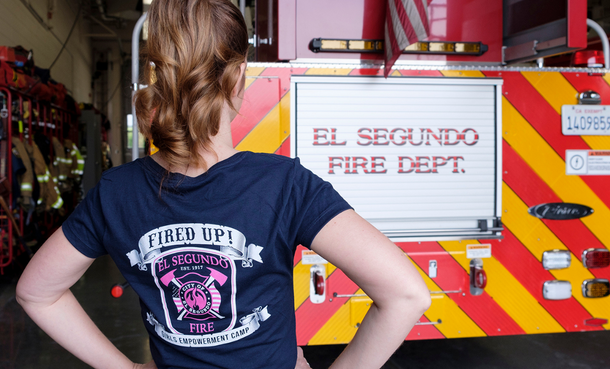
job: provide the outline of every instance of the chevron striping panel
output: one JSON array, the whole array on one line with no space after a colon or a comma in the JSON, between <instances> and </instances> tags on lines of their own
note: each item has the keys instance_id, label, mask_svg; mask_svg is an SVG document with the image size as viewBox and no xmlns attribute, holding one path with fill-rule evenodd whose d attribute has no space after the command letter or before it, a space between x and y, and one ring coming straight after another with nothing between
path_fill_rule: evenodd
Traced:
<instances>
[{"instance_id":1,"label":"chevron striping panel","mask_svg":"<svg viewBox=\"0 0 610 369\"><path fill-rule=\"evenodd\" d=\"M440 72L442 73L442 75L446 77L470 77L481 78L485 77L484 74L479 71L466 71L448 70L444 70Z\"/></svg>"},{"instance_id":2,"label":"chevron striping panel","mask_svg":"<svg viewBox=\"0 0 610 369\"><path fill-rule=\"evenodd\" d=\"M536 174L513 149L504 141L503 155L504 159L504 181L520 198L525 204L529 207L545 203L556 203L562 201L547 184L542 181ZM601 243L582 222L580 219L555 221L557 220L541 220L573 254L575 258L573 262L579 262L583 251L589 248L605 248L604 244ZM599 268L589 270L598 278L603 278L610 279L610 268Z\"/></svg>"},{"instance_id":3,"label":"chevron striping panel","mask_svg":"<svg viewBox=\"0 0 610 369\"><path fill-rule=\"evenodd\" d=\"M603 244L610 244L610 229L607 225L607 221L610 217L610 212L607 206L598 198L597 193L587 186L579 176L565 176L565 162L557 155L553 154L548 144L512 106L505 98L503 102L504 120L504 138L538 175L544 182L548 184L564 202L573 202L591 207L595 210L593 214L581 220Z\"/></svg>"},{"instance_id":4,"label":"chevron striping panel","mask_svg":"<svg viewBox=\"0 0 610 369\"><path fill-rule=\"evenodd\" d=\"M560 72L548 72L544 73L536 72L521 72L524 76L532 85L555 110L557 114L561 114L561 105L573 105L578 104L577 98L578 92ZM610 136L580 136L592 149L602 150L600 149L610 149ZM584 85L588 84L583 77L573 77ZM559 120L559 125L561 128L561 120Z\"/></svg>"},{"instance_id":5,"label":"chevron striping panel","mask_svg":"<svg viewBox=\"0 0 610 369\"><path fill-rule=\"evenodd\" d=\"M513 318L526 333L545 333L562 332L565 330L561 326L547 311L542 308L538 302L518 281L504 266L493 257L484 259L484 269L487 274L488 281L485 291ZM467 244L475 244L480 242L474 241L442 241L438 243L447 251L464 251ZM452 255L460 264L465 270L469 270L469 261L464 253Z\"/></svg>"},{"instance_id":6,"label":"chevron striping panel","mask_svg":"<svg viewBox=\"0 0 610 369\"><path fill-rule=\"evenodd\" d=\"M442 323L435 326L446 338L471 337L476 337L485 336L484 331L452 300L445 294L433 294L431 306L424 315L431 321L437 321L440 319ZM414 263L415 266L424 280L430 291L443 291L418 265Z\"/></svg>"},{"instance_id":7,"label":"chevron striping panel","mask_svg":"<svg viewBox=\"0 0 610 369\"><path fill-rule=\"evenodd\" d=\"M544 269L539 261L531 253L507 228L503 233L505 239L485 241L491 243L494 256L527 290L550 315L567 331L603 330L603 328L584 326L584 320L592 317L589 313L574 297L564 300L553 301L544 299L542 291L544 282L556 279L550 272Z\"/></svg>"},{"instance_id":8,"label":"chevron striping panel","mask_svg":"<svg viewBox=\"0 0 610 369\"><path fill-rule=\"evenodd\" d=\"M569 73L565 72L561 74L574 88L579 93L589 90L593 90L601 95L603 105L610 105L610 87L604 78L599 76L590 76L583 73ZM592 149L601 150L610 149L610 136L583 136L583 138Z\"/></svg>"},{"instance_id":9,"label":"chevron striping panel","mask_svg":"<svg viewBox=\"0 0 610 369\"><path fill-rule=\"evenodd\" d=\"M429 267L429 262L432 258L437 264L438 275L432 280L441 288L446 291L454 291L445 295L453 300L487 335L491 336L511 334L521 334L525 333L513 319L485 292L481 296L471 297L469 290L470 276L455 260L450 254L443 250L437 242L405 242L398 244L417 265L424 271Z\"/></svg>"},{"instance_id":10,"label":"chevron striping panel","mask_svg":"<svg viewBox=\"0 0 610 369\"><path fill-rule=\"evenodd\" d=\"M567 249L557 238L539 219L532 216L527 217L519 214L527 214L527 207L516 195L512 190L505 185L504 191L504 206L511 209L511 214L517 214L517 216L506 215L503 219L506 225L511 231L536 258L540 261L542 260L542 253L547 250L562 249ZM565 280L571 282L574 297L586 308L588 312L594 316L602 316L609 305L603 299L590 299L583 297L579 290L583 280L595 277L580 263L571 263L569 268L557 270L551 270L550 273L558 280ZM521 221L515 221L517 217Z\"/></svg>"},{"instance_id":11,"label":"chevron striping panel","mask_svg":"<svg viewBox=\"0 0 610 369\"><path fill-rule=\"evenodd\" d=\"M560 116L552 107L524 77L518 72L503 73L493 72L486 72L486 76L501 76L504 81L504 96L518 113L531 125L548 147L552 148L561 158L565 159L565 150L586 150L591 148L580 136L562 136L560 126ZM608 206L610 206L610 191L607 191L607 179L602 176L584 176L580 179ZM510 115L503 113L503 126L510 122L509 118L514 115L512 111ZM562 173L561 178L565 178Z\"/></svg>"},{"instance_id":12,"label":"chevron striping panel","mask_svg":"<svg viewBox=\"0 0 610 369\"><path fill-rule=\"evenodd\" d=\"M311 68L306 71L305 75L349 75L352 71L354 69L348 68Z\"/></svg>"},{"instance_id":13,"label":"chevron striping panel","mask_svg":"<svg viewBox=\"0 0 610 369\"><path fill-rule=\"evenodd\" d=\"M581 149L610 150L610 137L594 136L562 136L561 131L561 105L576 103L576 93L590 89L600 93L604 104L610 105L610 78L569 72L500 72L416 70L395 70L391 76L405 76L502 78L503 162L503 240L416 242L398 244L410 257L430 289L434 291L461 290L459 294L434 294L432 307L421 317L421 322L441 320L441 324L416 326L406 339L426 339L601 330L610 326L594 327L584 325L585 320L591 318L610 318L610 298L591 299L583 298L579 286L585 278L610 278L610 268L586 270L580 262L582 251L588 248L606 248L610 243L610 193L607 189L610 178L603 176L565 176L565 150ZM298 74L321 75L380 75L380 69L326 68L283 68L248 66L247 77L270 77L266 78L246 78L246 100L240 117L232 123L234 140L237 149L290 155L290 77ZM357 286L331 264L326 264L327 282L327 300L321 304L312 304L309 299L310 265L301 264L300 247L295 258L294 281L298 344L348 343L357 330L357 325L368 308L366 298L332 298L334 292L347 295L361 292ZM469 263L465 251L466 244L491 243L493 257L483 259L489 282L482 296L472 296L469 292ZM584 218L564 221L541 220L526 213L529 207L549 202L572 202L594 208L594 213ZM566 249L572 251L572 264L568 269L547 271L541 265L542 252L551 249ZM545 300L542 295L542 283L554 279L571 281L573 293L571 298L559 301ZM426 272L431 259L437 262L437 276L431 280Z\"/></svg>"}]
</instances>

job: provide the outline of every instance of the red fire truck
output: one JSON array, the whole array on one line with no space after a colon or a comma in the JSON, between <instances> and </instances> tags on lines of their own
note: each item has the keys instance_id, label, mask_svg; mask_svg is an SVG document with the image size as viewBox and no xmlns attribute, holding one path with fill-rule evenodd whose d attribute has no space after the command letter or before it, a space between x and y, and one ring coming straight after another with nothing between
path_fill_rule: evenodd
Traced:
<instances>
[{"instance_id":1,"label":"red fire truck","mask_svg":"<svg viewBox=\"0 0 610 369\"><path fill-rule=\"evenodd\" d=\"M243 0L240 5L254 23L252 61L248 67L245 100L240 114L233 123L233 139L237 149L299 157L302 163L334 186L358 212L398 244L418 269L432 292L432 305L406 339L452 338L601 330L609 328L610 196L607 186L610 173L610 95L607 38L600 26L587 19L587 0L433 0L428 4L429 37L407 47L384 79L384 35L388 5L387 0L257 0L254 10ZM294 291L299 345L349 343L372 301L338 269L313 252L300 247L294 262ZM586 36L590 28L605 47L599 51ZM390 0L396 6L406 1Z\"/></svg>"}]
</instances>

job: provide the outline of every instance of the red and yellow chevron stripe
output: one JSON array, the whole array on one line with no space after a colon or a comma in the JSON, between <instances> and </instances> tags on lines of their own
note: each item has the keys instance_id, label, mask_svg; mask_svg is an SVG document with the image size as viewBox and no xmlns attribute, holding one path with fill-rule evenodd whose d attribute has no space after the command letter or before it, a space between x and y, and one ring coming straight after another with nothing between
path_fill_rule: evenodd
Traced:
<instances>
[{"instance_id":1,"label":"red and yellow chevron stripe","mask_svg":"<svg viewBox=\"0 0 610 369\"><path fill-rule=\"evenodd\" d=\"M591 76L576 72L556 72L397 70L392 76L404 76L500 78L504 79L502 104L503 124L503 221L505 229L502 240L484 241L492 244L493 256L485 261L488 283L483 294L475 297L469 294L469 261L466 257L466 244L478 244L478 240L398 243L421 273L431 291L447 291L433 294L433 304L419 322L440 324L417 325L406 339L429 339L603 330L610 328L610 323L600 327L586 326L583 321L592 317L608 319L610 315L610 298L592 299L583 298L579 288L583 280L591 278L610 278L610 268L585 269L580 262L582 251L589 248L607 248L610 244L610 191L605 190L609 179L599 176L565 176L565 150L579 149L610 150L610 136L563 136L561 132L561 105L575 104L578 91L593 90L601 94L603 104L610 104L610 77ZM247 87L243 108L233 124L233 136L237 149L289 155L290 103L290 76L304 74L327 75L383 75L379 69L251 67L247 71ZM299 345L348 343L372 301L365 297L332 297L333 292L345 295L363 293L341 271L329 264L326 268L328 300L321 304L313 304L309 299L310 267L301 263L299 248L295 259L294 276L294 297ZM529 207L547 202L570 202L587 205L596 211L583 219L559 221L542 220L526 214ZM571 281L573 298L552 302L542 297L542 283L554 279ZM547 271L542 266L542 252L555 249L570 250L573 264L567 269ZM430 259L437 260L438 276L432 279L425 273Z\"/></svg>"}]
</instances>

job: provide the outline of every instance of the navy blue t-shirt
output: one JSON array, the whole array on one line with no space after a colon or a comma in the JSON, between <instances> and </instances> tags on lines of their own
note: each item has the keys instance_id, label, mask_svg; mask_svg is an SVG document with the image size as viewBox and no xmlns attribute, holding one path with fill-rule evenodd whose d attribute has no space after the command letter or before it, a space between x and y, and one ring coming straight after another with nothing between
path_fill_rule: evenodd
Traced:
<instances>
[{"instance_id":1,"label":"navy blue t-shirt","mask_svg":"<svg viewBox=\"0 0 610 369\"><path fill-rule=\"evenodd\" d=\"M293 369L296 361L296 339L292 275L294 254L297 245L309 246L321 228L337 215L350 207L330 185L300 165L299 160L275 155L241 152L213 166L197 178L172 173L161 182L166 171L149 156L106 171L98 184L63 225L63 232L76 249L88 257L110 254L124 276L140 297L142 316L149 333L152 355L159 368L270 368Z\"/></svg>"}]
</instances>

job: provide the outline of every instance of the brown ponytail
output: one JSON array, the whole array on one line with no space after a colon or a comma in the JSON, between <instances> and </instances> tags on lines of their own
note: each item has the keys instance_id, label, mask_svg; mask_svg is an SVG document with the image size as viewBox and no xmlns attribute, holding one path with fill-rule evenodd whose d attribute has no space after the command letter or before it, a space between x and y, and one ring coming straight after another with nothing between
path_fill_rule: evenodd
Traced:
<instances>
[{"instance_id":1,"label":"brown ponytail","mask_svg":"<svg viewBox=\"0 0 610 369\"><path fill-rule=\"evenodd\" d=\"M154 0L148 13L148 40L144 51L144 70L143 83L149 86L136 92L134 99L139 129L146 138L152 140L171 167L184 167L190 164L206 167L197 150L209 148L210 138L218 133L222 109L225 103L235 111L231 98L232 91L238 82L240 66L244 61L248 50L248 39L246 26L242 14L229 0Z\"/></svg>"}]
</instances>

